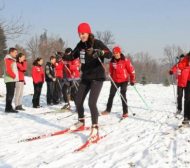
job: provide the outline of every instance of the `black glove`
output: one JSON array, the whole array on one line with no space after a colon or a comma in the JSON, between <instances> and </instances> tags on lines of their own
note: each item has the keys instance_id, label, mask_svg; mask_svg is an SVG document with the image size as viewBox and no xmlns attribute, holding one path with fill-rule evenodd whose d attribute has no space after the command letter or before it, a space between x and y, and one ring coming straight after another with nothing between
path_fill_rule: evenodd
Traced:
<instances>
[{"instance_id":1,"label":"black glove","mask_svg":"<svg viewBox=\"0 0 190 168\"><path fill-rule=\"evenodd\" d=\"M134 82L130 82L130 85L133 86L134 86L135 83Z\"/></svg>"},{"instance_id":2,"label":"black glove","mask_svg":"<svg viewBox=\"0 0 190 168\"><path fill-rule=\"evenodd\" d=\"M94 49L93 52L92 57L97 58L98 58L104 55L104 52L102 50L98 49Z\"/></svg>"},{"instance_id":3,"label":"black glove","mask_svg":"<svg viewBox=\"0 0 190 168\"><path fill-rule=\"evenodd\" d=\"M172 75L173 75L173 71L169 71L169 74Z\"/></svg>"},{"instance_id":4,"label":"black glove","mask_svg":"<svg viewBox=\"0 0 190 168\"><path fill-rule=\"evenodd\" d=\"M68 64L66 64L67 68L70 68L70 65Z\"/></svg>"}]
</instances>

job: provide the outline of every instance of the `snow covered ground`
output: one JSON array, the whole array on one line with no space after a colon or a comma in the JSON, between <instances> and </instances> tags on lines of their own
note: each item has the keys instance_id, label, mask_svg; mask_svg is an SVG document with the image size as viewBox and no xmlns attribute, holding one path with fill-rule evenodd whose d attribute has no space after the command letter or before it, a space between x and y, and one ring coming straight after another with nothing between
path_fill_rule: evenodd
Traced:
<instances>
[{"instance_id":1,"label":"snow covered ground","mask_svg":"<svg viewBox=\"0 0 190 168\"><path fill-rule=\"evenodd\" d=\"M175 105L172 86L168 87L164 87L161 85L152 84L144 86L137 84L136 86L153 111L148 111L146 107L141 100L133 88L129 85L127 94L129 105L135 116L130 115L130 117L120 123L117 123L122 114L122 110L121 101L118 95L115 96L112 113L111 115L99 117L100 135L108 134L108 136L97 143L90 146L84 151L76 153L71 153L83 144L89 135L90 131L71 133L29 142L18 143L18 141L24 139L64 129L77 121L77 114L61 120L57 120L57 118L68 116L70 112L55 114L50 113L45 115L39 114L54 109L60 109L62 105L50 107L46 107L46 84L44 84L41 99L41 105L44 107L40 109L33 109L31 104L33 89L31 78L26 78L26 82L23 103L25 109L27 110L18 114L4 114L5 98L5 85L2 78L0 81L0 167L5 168L59 168L127 168L133 167L138 168L177 168L190 167L190 128L175 132L171 132L181 123L181 120L176 119L173 114L176 110ZM100 112L105 109L110 87L110 82L105 82L98 102L98 108ZM88 101L86 98L85 103L85 110L86 116L90 115L88 105ZM91 119L86 117L86 126L91 126ZM71 108L74 108L73 103Z\"/></svg>"}]
</instances>

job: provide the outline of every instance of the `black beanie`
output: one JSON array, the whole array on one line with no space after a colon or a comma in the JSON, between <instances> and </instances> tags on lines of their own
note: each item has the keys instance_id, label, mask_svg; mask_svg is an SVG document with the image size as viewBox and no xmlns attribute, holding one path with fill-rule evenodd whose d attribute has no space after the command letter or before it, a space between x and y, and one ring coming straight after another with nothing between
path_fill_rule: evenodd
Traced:
<instances>
[{"instance_id":1,"label":"black beanie","mask_svg":"<svg viewBox=\"0 0 190 168\"><path fill-rule=\"evenodd\" d=\"M65 53L67 54L73 51L72 50L71 48L70 48L66 48Z\"/></svg>"},{"instance_id":2,"label":"black beanie","mask_svg":"<svg viewBox=\"0 0 190 168\"><path fill-rule=\"evenodd\" d=\"M186 55L182 54L181 53L180 58L184 58L185 56Z\"/></svg>"}]
</instances>

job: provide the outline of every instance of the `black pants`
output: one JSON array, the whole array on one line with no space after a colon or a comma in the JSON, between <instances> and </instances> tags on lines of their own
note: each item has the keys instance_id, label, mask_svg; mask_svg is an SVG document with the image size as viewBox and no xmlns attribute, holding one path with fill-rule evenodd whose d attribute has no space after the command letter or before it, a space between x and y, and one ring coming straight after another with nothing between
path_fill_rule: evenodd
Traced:
<instances>
[{"instance_id":1,"label":"black pants","mask_svg":"<svg viewBox=\"0 0 190 168\"><path fill-rule=\"evenodd\" d=\"M84 109L83 105L85 98L89 91L90 91L89 98L89 102L88 102L91 114L92 124L97 124L98 122L98 115L97 102L102 86L103 82L101 81L84 81L82 80L79 86L79 87L76 98L76 105L78 113L78 117L80 118L84 118Z\"/></svg>"},{"instance_id":2,"label":"black pants","mask_svg":"<svg viewBox=\"0 0 190 168\"><path fill-rule=\"evenodd\" d=\"M35 107L40 106L40 102L39 104L40 100L41 91L43 84L42 82L36 84L34 83L33 82L34 88L34 93L32 103L33 103L33 107Z\"/></svg>"},{"instance_id":3,"label":"black pants","mask_svg":"<svg viewBox=\"0 0 190 168\"><path fill-rule=\"evenodd\" d=\"M55 86L54 87L53 102L56 103L60 101L60 93L62 93L62 78L58 77L56 77Z\"/></svg>"},{"instance_id":4,"label":"black pants","mask_svg":"<svg viewBox=\"0 0 190 168\"><path fill-rule=\"evenodd\" d=\"M116 89L114 85L112 84L111 83L110 93L107 105L107 109L106 110L110 112L111 112L112 104L113 104L113 100L117 90ZM123 82L121 83L116 83L116 84L119 89L120 86L120 92L123 97L127 103L126 94L128 82ZM124 114L128 113L128 107L124 101L123 100L122 98L121 101L122 99L123 113Z\"/></svg>"},{"instance_id":5,"label":"black pants","mask_svg":"<svg viewBox=\"0 0 190 168\"><path fill-rule=\"evenodd\" d=\"M177 109L181 111L182 109L182 101L183 95L184 87L182 87L178 86L177 89Z\"/></svg>"},{"instance_id":6,"label":"black pants","mask_svg":"<svg viewBox=\"0 0 190 168\"><path fill-rule=\"evenodd\" d=\"M188 81L187 86L185 88L185 96L184 111L184 117L188 117L186 118L190 119L190 81Z\"/></svg>"},{"instance_id":7,"label":"black pants","mask_svg":"<svg viewBox=\"0 0 190 168\"><path fill-rule=\"evenodd\" d=\"M65 82L63 88L63 95L65 103L69 103L68 97L68 93L70 90L71 98L74 102L76 105L76 99L77 91L76 87L78 88L78 86L79 80L75 80L76 86L75 88L75 86L73 81Z\"/></svg>"},{"instance_id":8,"label":"black pants","mask_svg":"<svg viewBox=\"0 0 190 168\"><path fill-rule=\"evenodd\" d=\"M53 103L53 98L54 88L55 82L51 81L49 82L47 82L47 104L49 104Z\"/></svg>"},{"instance_id":9,"label":"black pants","mask_svg":"<svg viewBox=\"0 0 190 168\"><path fill-rule=\"evenodd\" d=\"M14 96L15 88L15 84L17 83L13 82L10 82L6 83L6 93L7 91L6 96L6 105L5 110L12 110L13 109L12 104L12 100Z\"/></svg>"}]
</instances>

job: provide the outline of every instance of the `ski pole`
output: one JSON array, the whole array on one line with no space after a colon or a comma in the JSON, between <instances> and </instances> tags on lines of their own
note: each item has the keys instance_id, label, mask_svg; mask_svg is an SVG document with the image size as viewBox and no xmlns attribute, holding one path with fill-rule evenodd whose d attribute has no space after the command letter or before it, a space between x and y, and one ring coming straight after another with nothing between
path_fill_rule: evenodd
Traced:
<instances>
[{"instance_id":1,"label":"ski pole","mask_svg":"<svg viewBox=\"0 0 190 168\"><path fill-rule=\"evenodd\" d=\"M142 97L135 86L133 86L133 87L141 99L149 110L151 110L149 106L148 106L146 102Z\"/></svg>"},{"instance_id":2,"label":"ski pole","mask_svg":"<svg viewBox=\"0 0 190 168\"><path fill-rule=\"evenodd\" d=\"M105 71L108 75L111 81L115 87L117 91L117 93L122 99L127 106L127 103L123 96L122 95L119 91L118 87L117 86L110 75L105 65L101 60L99 57L98 59L100 62ZM129 110L132 114L134 117L135 113L132 113L132 111L128 105Z\"/></svg>"},{"instance_id":3,"label":"ski pole","mask_svg":"<svg viewBox=\"0 0 190 168\"><path fill-rule=\"evenodd\" d=\"M175 102L176 104L176 96L174 83L173 74L171 77L172 81L173 89Z\"/></svg>"},{"instance_id":4,"label":"ski pole","mask_svg":"<svg viewBox=\"0 0 190 168\"><path fill-rule=\"evenodd\" d=\"M78 92L78 86L77 88L78 84L75 80L72 74L71 73L70 69L66 66L68 65L65 65L63 61L62 61L69 73L70 74L73 81L75 87ZM77 83L77 84L76 85L76 83Z\"/></svg>"}]
</instances>

